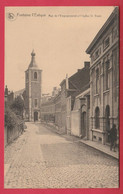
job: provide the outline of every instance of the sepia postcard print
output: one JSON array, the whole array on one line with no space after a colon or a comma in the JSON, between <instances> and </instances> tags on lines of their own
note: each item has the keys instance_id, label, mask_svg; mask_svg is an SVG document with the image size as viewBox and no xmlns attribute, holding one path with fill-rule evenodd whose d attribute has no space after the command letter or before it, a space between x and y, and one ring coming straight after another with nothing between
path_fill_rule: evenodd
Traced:
<instances>
[{"instance_id":1,"label":"sepia postcard print","mask_svg":"<svg viewBox=\"0 0 123 194\"><path fill-rule=\"evenodd\" d=\"M119 188L119 7L115 6L74 6L70 7L54 6L36 6L26 7L12 6L5 6L5 75L4 98L5 105L4 116L4 188L9 189L16 188L20 189L27 188L91 188Z\"/></svg>"}]
</instances>

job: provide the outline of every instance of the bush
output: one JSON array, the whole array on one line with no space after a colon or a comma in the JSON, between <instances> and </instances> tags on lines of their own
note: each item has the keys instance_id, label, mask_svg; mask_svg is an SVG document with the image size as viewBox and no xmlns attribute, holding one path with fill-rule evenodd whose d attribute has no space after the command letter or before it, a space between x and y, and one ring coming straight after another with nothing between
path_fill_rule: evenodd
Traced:
<instances>
[{"instance_id":1,"label":"bush","mask_svg":"<svg viewBox=\"0 0 123 194\"><path fill-rule=\"evenodd\" d=\"M19 121L18 117L16 115L11 109L7 108L7 110L5 110L5 126L10 129L12 129L16 126L18 125Z\"/></svg>"}]
</instances>

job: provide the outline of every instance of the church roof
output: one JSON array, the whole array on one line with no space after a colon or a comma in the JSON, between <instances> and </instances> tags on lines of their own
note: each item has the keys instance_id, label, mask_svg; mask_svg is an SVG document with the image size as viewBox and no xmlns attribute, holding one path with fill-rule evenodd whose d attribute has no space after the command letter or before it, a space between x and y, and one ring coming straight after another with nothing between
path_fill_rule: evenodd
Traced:
<instances>
[{"instance_id":1,"label":"church roof","mask_svg":"<svg viewBox=\"0 0 123 194\"><path fill-rule=\"evenodd\" d=\"M34 51L34 49L31 54L32 58L31 56L31 61L28 68L38 68L38 67L35 60L35 55L36 55Z\"/></svg>"}]
</instances>

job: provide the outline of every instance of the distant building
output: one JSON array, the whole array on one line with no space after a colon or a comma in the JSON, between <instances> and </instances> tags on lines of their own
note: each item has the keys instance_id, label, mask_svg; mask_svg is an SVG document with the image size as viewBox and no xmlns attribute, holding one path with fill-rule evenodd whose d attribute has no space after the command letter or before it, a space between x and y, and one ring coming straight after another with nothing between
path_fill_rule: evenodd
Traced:
<instances>
[{"instance_id":1,"label":"distant building","mask_svg":"<svg viewBox=\"0 0 123 194\"><path fill-rule=\"evenodd\" d=\"M54 97L59 93L60 89L61 88L53 87L52 96Z\"/></svg>"},{"instance_id":2,"label":"distant building","mask_svg":"<svg viewBox=\"0 0 123 194\"><path fill-rule=\"evenodd\" d=\"M26 92L25 96L25 117L30 121L36 121L40 120L40 109L41 97L42 89L41 91L42 79L42 70L39 69L35 61L35 53L36 52L32 51L31 56L31 61L28 68L25 72L25 88Z\"/></svg>"},{"instance_id":3,"label":"distant building","mask_svg":"<svg viewBox=\"0 0 123 194\"><path fill-rule=\"evenodd\" d=\"M41 121L43 122L45 122L48 123L46 122L55 123L55 109L54 98L51 98L45 102L41 103Z\"/></svg>"},{"instance_id":4,"label":"distant building","mask_svg":"<svg viewBox=\"0 0 123 194\"><path fill-rule=\"evenodd\" d=\"M117 127L118 130L119 126L119 12L118 7L116 7L108 19L97 34L94 39L89 46L86 51L87 54L90 54L91 61L90 72L90 116L91 122L90 127L91 139L94 141L98 141L104 144L109 143L109 139L108 132L112 126L113 123L115 123Z\"/></svg>"},{"instance_id":5,"label":"distant building","mask_svg":"<svg viewBox=\"0 0 123 194\"><path fill-rule=\"evenodd\" d=\"M41 104L45 103L51 99L51 96L48 92L47 94L42 94L41 100Z\"/></svg>"},{"instance_id":6,"label":"distant building","mask_svg":"<svg viewBox=\"0 0 123 194\"><path fill-rule=\"evenodd\" d=\"M7 87L6 85L4 94L5 104L5 108L7 105L11 105L13 103L14 99L14 92L12 91L10 92Z\"/></svg>"}]
</instances>

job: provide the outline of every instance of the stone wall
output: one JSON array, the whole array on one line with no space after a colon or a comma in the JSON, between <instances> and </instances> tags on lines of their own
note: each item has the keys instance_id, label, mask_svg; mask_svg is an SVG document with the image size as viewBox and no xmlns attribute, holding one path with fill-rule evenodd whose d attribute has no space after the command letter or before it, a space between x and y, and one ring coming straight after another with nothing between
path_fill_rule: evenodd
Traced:
<instances>
[{"instance_id":1,"label":"stone wall","mask_svg":"<svg viewBox=\"0 0 123 194\"><path fill-rule=\"evenodd\" d=\"M23 131L24 127L23 123L20 124L12 129L10 129L6 127L5 126L4 133L4 146L6 146L21 135Z\"/></svg>"}]
</instances>

